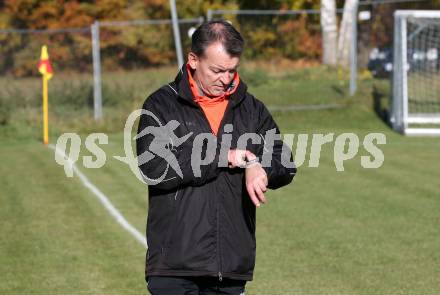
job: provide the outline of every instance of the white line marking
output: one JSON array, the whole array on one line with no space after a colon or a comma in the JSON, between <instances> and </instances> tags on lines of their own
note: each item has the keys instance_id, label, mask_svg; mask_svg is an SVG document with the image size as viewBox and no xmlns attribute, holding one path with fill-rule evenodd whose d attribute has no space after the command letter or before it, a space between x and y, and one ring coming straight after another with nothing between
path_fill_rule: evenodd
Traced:
<instances>
[{"instance_id":1,"label":"white line marking","mask_svg":"<svg viewBox=\"0 0 440 295\"><path fill-rule=\"evenodd\" d=\"M148 248L148 245L145 236L142 234L124 218L122 214L117 210L109 200L107 196L99 190L96 186L92 184L89 180L76 166L66 154L62 151L56 148L54 145L50 144L49 147L66 159L69 159L69 163L71 163L73 171L77 174L84 186L94 193L94 194L107 210L120 225L127 231L139 242L146 248Z\"/></svg>"}]
</instances>

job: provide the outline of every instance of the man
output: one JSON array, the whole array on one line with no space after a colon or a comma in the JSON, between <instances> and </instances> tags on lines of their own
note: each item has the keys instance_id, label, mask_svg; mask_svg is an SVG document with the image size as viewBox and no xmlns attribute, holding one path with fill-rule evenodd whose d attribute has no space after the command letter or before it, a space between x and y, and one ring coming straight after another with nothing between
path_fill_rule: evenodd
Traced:
<instances>
[{"instance_id":1,"label":"man","mask_svg":"<svg viewBox=\"0 0 440 295\"><path fill-rule=\"evenodd\" d=\"M174 82L164 86L152 94L144 103L137 139L137 149L140 171L149 184L149 206L147 226L147 239L149 247L147 252L146 275L149 290L153 295L206 294L244 294L246 281L252 280L255 261L255 222L256 208L267 201L264 195L267 188L274 189L289 184L295 173L290 149L284 145L279 137L268 138L268 134L279 134L278 128L264 105L247 92L247 86L240 80L237 70L243 49L243 39L232 25L223 21L212 21L203 24L194 32L187 64L182 67ZM160 154L157 150L160 146L167 151ZM264 166L260 163L263 159L268 160Z\"/></svg>"}]
</instances>

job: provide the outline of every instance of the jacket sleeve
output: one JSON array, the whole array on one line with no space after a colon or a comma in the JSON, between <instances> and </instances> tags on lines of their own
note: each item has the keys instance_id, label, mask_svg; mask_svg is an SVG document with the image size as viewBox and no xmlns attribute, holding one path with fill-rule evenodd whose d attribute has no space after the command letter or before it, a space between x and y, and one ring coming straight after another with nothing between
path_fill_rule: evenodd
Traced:
<instances>
[{"instance_id":1,"label":"jacket sleeve","mask_svg":"<svg viewBox=\"0 0 440 295\"><path fill-rule=\"evenodd\" d=\"M182 186L199 186L217 177L220 170L218 163L219 163L220 146L216 143L216 149L207 149L205 153L215 153L213 161L209 164L205 165L200 165L200 173L195 174L192 168L191 157L193 146L194 136L189 137L187 140L177 146L171 144L168 136L151 132L144 132L143 136L139 137L140 133L144 130L166 125L168 123L165 119L164 111L162 107L157 107L149 97L143 105L143 112L140 117L136 141L136 149L138 160L138 166L145 182L150 186L163 190L173 190ZM163 157L163 149L169 149L164 154L169 156ZM153 139L156 144L151 146ZM158 155L160 152L162 156Z\"/></svg>"},{"instance_id":2,"label":"jacket sleeve","mask_svg":"<svg viewBox=\"0 0 440 295\"><path fill-rule=\"evenodd\" d=\"M257 129L257 133L261 136L263 144L259 145L256 152L259 157L265 171L266 171L268 179L268 188L275 189L286 185L291 182L297 171L297 169L293 161L291 147L287 146L283 141L278 127L266 107L260 102L259 113L259 121Z\"/></svg>"}]
</instances>

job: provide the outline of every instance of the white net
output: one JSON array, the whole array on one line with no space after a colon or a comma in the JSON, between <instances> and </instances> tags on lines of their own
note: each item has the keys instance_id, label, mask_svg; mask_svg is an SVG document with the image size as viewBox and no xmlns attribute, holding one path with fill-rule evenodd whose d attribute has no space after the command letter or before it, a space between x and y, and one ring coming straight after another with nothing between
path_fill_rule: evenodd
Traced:
<instances>
[{"instance_id":1,"label":"white net","mask_svg":"<svg viewBox=\"0 0 440 295\"><path fill-rule=\"evenodd\" d=\"M439 58L440 42L440 18L436 19L432 18L407 18L407 62L409 63L408 82L408 109L410 116L425 117L440 117L440 62Z\"/></svg>"},{"instance_id":2,"label":"white net","mask_svg":"<svg viewBox=\"0 0 440 295\"><path fill-rule=\"evenodd\" d=\"M407 134L421 134L440 135L440 12L432 11L399 11L396 15L395 27L393 95L392 112L391 120L395 129Z\"/></svg>"}]
</instances>

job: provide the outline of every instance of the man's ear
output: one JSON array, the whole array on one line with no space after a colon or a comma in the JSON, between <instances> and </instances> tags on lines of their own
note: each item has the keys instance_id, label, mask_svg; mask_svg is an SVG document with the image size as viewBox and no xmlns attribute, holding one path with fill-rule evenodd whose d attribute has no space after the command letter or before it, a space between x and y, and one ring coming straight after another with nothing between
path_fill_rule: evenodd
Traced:
<instances>
[{"instance_id":1,"label":"man's ear","mask_svg":"<svg viewBox=\"0 0 440 295\"><path fill-rule=\"evenodd\" d=\"M192 70L196 70L198 62L198 57L195 53L191 52L189 52L188 55L188 63L190 66Z\"/></svg>"}]
</instances>

